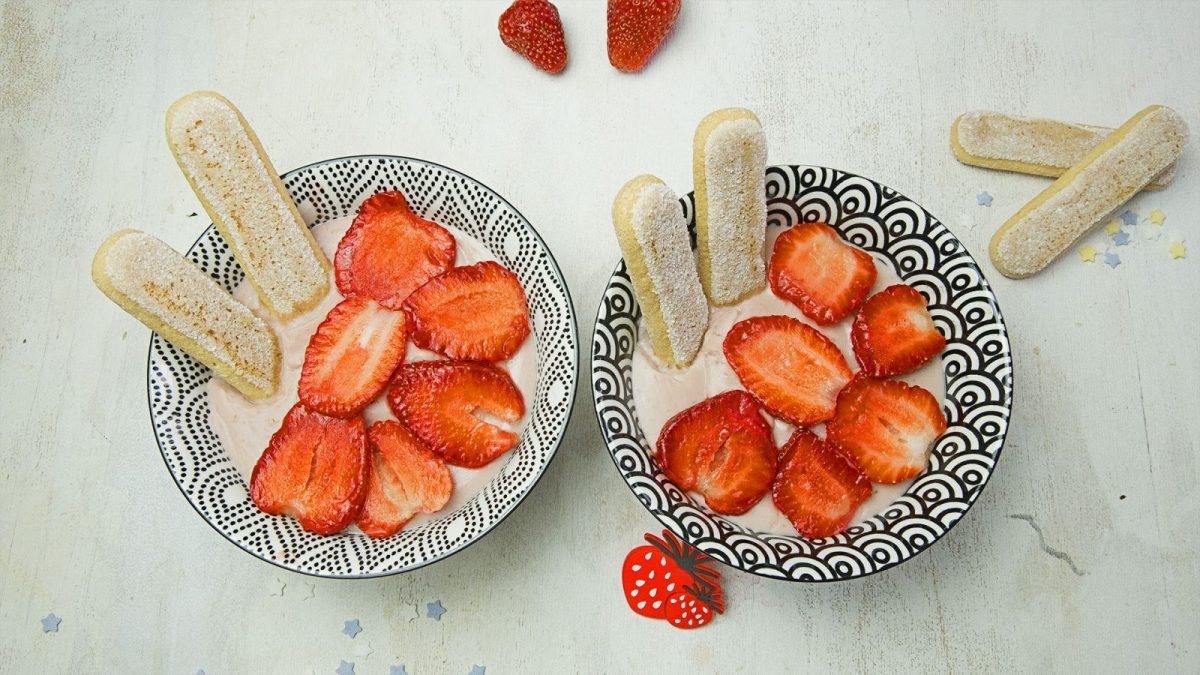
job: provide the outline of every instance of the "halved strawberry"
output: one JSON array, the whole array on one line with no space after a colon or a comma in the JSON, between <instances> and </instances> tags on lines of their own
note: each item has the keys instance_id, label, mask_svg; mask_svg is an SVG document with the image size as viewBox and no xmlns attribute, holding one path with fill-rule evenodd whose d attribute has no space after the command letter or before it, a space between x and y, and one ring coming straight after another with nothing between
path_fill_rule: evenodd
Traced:
<instances>
[{"instance_id":1,"label":"halved strawberry","mask_svg":"<svg viewBox=\"0 0 1200 675\"><path fill-rule=\"evenodd\" d=\"M741 382L770 413L796 425L811 425L828 419L833 415L837 394L851 377L851 371L839 349L817 330L792 317L776 315L755 317L741 321L731 328L723 343L726 359Z\"/></svg>"},{"instance_id":2,"label":"halved strawberry","mask_svg":"<svg viewBox=\"0 0 1200 675\"><path fill-rule=\"evenodd\" d=\"M251 498L261 511L273 514L290 514L295 516L305 530L319 534L333 534L345 528L354 520L362 504L365 493L367 462L364 423L360 416L342 419L307 410L302 404L296 404L288 412L253 469L250 488Z\"/></svg>"},{"instance_id":3,"label":"halved strawberry","mask_svg":"<svg viewBox=\"0 0 1200 675\"><path fill-rule=\"evenodd\" d=\"M375 194L362 204L354 221L338 245L334 260L335 276L338 289L345 297L364 296L374 299L388 309L400 309L407 296L431 278L453 267L456 255L456 243L453 236L444 228L413 213L402 193L392 191Z\"/></svg>"},{"instance_id":4,"label":"halved strawberry","mask_svg":"<svg viewBox=\"0 0 1200 675\"><path fill-rule=\"evenodd\" d=\"M666 603L664 617L672 626L682 629L694 629L709 624L715 617L715 613L724 612L724 603L722 591L719 587L698 586L685 586L684 589L670 596Z\"/></svg>"},{"instance_id":5,"label":"halved strawberry","mask_svg":"<svg viewBox=\"0 0 1200 675\"><path fill-rule=\"evenodd\" d=\"M677 414L668 421L657 439L656 458L664 473L683 490L694 490L705 496L706 503L714 512L734 515L747 512L766 494L775 473L777 455L770 426L762 416L758 405L751 396L741 390L732 390L707 399Z\"/></svg>"},{"instance_id":6,"label":"halved strawberry","mask_svg":"<svg viewBox=\"0 0 1200 675\"><path fill-rule=\"evenodd\" d=\"M417 345L455 359L487 361L501 361L511 357L530 333L528 309L524 292L516 275L496 262L486 261L474 265L452 269L432 279L410 295L403 306L411 320L411 337Z\"/></svg>"},{"instance_id":7,"label":"halved strawberry","mask_svg":"<svg viewBox=\"0 0 1200 675\"><path fill-rule=\"evenodd\" d=\"M770 259L768 277L772 289L777 296L794 304L808 317L820 325L830 325L841 320L861 304L875 283L877 272L874 261L869 254L843 241L836 231L824 222L800 222L778 236Z\"/></svg>"},{"instance_id":8,"label":"halved strawberry","mask_svg":"<svg viewBox=\"0 0 1200 675\"><path fill-rule=\"evenodd\" d=\"M634 72L643 69L674 26L681 8L681 0L609 0L607 10L607 39L609 60L612 65L621 71Z\"/></svg>"},{"instance_id":9,"label":"halved strawberry","mask_svg":"<svg viewBox=\"0 0 1200 675\"><path fill-rule=\"evenodd\" d=\"M370 467L366 483L366 496L356 522L362 531L373 538L384 538L393 535L418 513L433 513L443 508L450 499L454 486L450 471L442 459L433 453L403 425L391 420L375 422L367 431L369 446Z\"/></svg>"},{"instance_id":10,"label":"halved strawberry","mask_svg":"<svg viewBox=\"0 0 1200 675\"><path fill-rule=\"evenodd\" d=\"M562 24L556 7L547 0L515 0L501 16L498 26L503 43L542 70L555 75L565 69L567 62L567 51Z\"/></svg>"},{"instance_id":11,"label":"halved strawberry","mask_svg":"<svg viewBox=\"0 0 1200 675\"><path fill-rule=\"evenodd\" d=\"M505 371L489 364L460 361L425 361L402 365L394 376L388 397L390 407L399 419L434 452L451 464L469 468L484 466L515 446L519 440L519 435L481 420L475 413L481 412L507 422L516 422L525 414L523 396Z\"/></svg>"},{"instance_id":12,"label":"halved strawberry","mask_svg":"<svg viewBox=\"0 0 1200 675\"><path fill-rule=\"evenodd\" d=\"M358 297L344 300L332 309L309 341L299 382L299 398L306 407L325 414L340 417L356 413L373 401L387 384L396 367L403 361L407 349L406 322L404 313L386 309L370 298Z\"/></svg>"},{"instance_id":13,"label":"halved strawberry","mask_svg":"<svg viewBox=\"0 0 1200 675\"><path fill-rule=\"evenodd\" d=\"M856 359L864 371L876 377L883 377L911 372L941 352L947 342L936 327L929 313L925 298L915 288L898 283L870 297L860 310L853 323L851 337Z\"/></svg>"},{"instance_id":14,"label":"halved strawberry","mask_svg":"<svg viewBox=\"0 0 1200 675\"><path fill-rule=\"evenodd\" d=\"M781 466L773 484L772 492L774 504L789 520L801 535L812 538L830 537L843 531L850 523L858 507L872 495L872 487L867 478L834 448L830 447L820 438L807 429L797 429L781 450Z\"/></svg>"},{"instance_id":15,"label":"halved strawberry","mask_svg":"<svg viewBox=\"0 0 1200 675\"><path fill-rule=\"evenodd\" d=\"M826 439L873 481L891 484L902 482L919 474L927 465L932 444L946 429L947 421L935 397L925 389L898 381L876 379L860 371L838 396L836 415L826 426Z\"/></svg>"}]
</instances>

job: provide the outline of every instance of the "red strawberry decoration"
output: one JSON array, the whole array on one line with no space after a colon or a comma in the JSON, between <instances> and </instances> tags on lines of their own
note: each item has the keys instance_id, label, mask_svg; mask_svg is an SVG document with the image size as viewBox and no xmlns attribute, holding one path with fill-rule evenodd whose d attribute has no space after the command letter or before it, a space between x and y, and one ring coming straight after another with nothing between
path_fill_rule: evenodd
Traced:
<instances>
[{"instance_id":1,"label":"red strawberry decoration","mask_svg":"<svg viewBox=\"0 0 1200 675\"><path fill-rule=\"evenodd\" d=\"M770 413L796 425L810 425L824 421L833 416L838 392L850 380L852 373L841 352L829 339L815 329L792 317L776 315L749 318L734 325L726 336L722 347L728 362L740 381Z\"/></svg>"},{"instance_id":2,"label":"red strawberry decoration","mask_svg":"<svg viewBox=\"0 0 1200 675\"><path fill-rule=\"evenodd\" d=\"M411 337L417 345L455 359L486 361L501 361L510 358L530 334L529 315L525 294L516 275L496 262L487 261L470 266L454 268L434 278L412 293L405 302L405 308L411 320Z\"/></svg>"},{"instance_id":3,"label":"red strawberry decoration","mask_svg":"<svg viewBox=\"0 0 1200 675\"><path fill-rule=\"evenodd\" d=\"M884 377L911 372L941 352L946 344L945 338L937 329L929 313L926 301L920 292L908 285L898 284L889 287L869 298L859 311L852 328L851 337L856 359L864 371L875 377Z\"/></svg>"},{"instance_id":4,"label":"red strawberry decoration","mask_svg":"<svg viewBox=\"0 0 1200 675\"><path fill-rule=\"evenodd\" d=\"M341 417L357 413L372 402L387 384L394 370L403 361L407 347L405 313L385 309L378 303L366 297L357 297L344 300L333 308L310 339L306 352L298 388L300 401L309 409L329 415Z\"/></svg>"},{"instance_id":5,"label":"red strawberry decoration","mask_svg":"<svg viewBox=\"0 0 1200 675\"><path fill-rule=\"evenodd\" d=\"M410 293L435 276L454 266L457 244L449 231L437 224L414 214L402 193L393 191L375 194L363 203L351 226L339 243L334 259L335 275L338 290L346 297L364 296L374 299L386 308L399 310Z\"/></svg>"},{"instance_id":6,"label":"red strawberry decoration","mask_svg":"<svg viewBox=\"0 0 1200 675\"><path fill-rule=\"evenodd\" d=\"M515 422L525 415L524 399L507 372L489 364L459 361L424 361L402 365L396 372L388 393L389 406L400 421L434 452L451 464L469 468L476 468L486 465L516 445L519 440L519 435L481 420L476 414L484 413L506 422Z\"/></svg>"},{"instance_id":7,"label":"red strawberry decoration","mask_svg":"<svg viewBox=\"0 0 1200 675\"><path fill-rule=\"evenodd\" d=\"M870 482L844 457L813 433L805 429L797 429L781 450L781 465L773 486L773 500L776 506L789 520L801 535L812 538L830 537L843 531L849 524L859 506L869 498L873 492Z\"/></svg>"},{"instance_id":8,"label":"red strawberry decoration","mask_svg":"<svg viewBox=\"0 0 1200 675\"><path fill-rule=\"evenodd\" d=\"M898 381L877 379L860 372L838 396L836 413L826 426L827 440L872 481L890 484L902 482L919 474L927 465L932 444L946 429L947 421L935 397L925 389Z\"/></svg>"},{"instance_id":9,"label":"red strawberry decoration","mask_svg":"<svg viewBox=\"0 0 1200 675\"><path fill-rule=\"evenodd\" d=\"M296 517L304 529L317 534L332 534L340 531L353 522L361 506L365 492L367 461L364 422L360 416L342 419L307 410L302 404L296 404L289 411L253 469L250 487L251 498L261 511L273 514L290 514Z\"/></svg>"},{"instance_id":10,"label":"red strawberry decoration","mask_svg":"<svg viewBox=\"0 0 1200 675\"><path fill-rule=\"evenodd\" d=\"M707 399L677 414L666 423L657 441L655 457L665 474L683 490L694 490L704 495L706 503L714 512L726 514L742 514L754 506L767 492L775 474L777 453L770 426L760 413L760 408L752 397L744 391L732 390Z\"/></svg>"},{"instance_id":11,"label":"red strawberry decoration","mask_svg":"<svg viewBox=\"0 0 1200 675\"><path fill-rule=\"evenodd\" d=\"M649 534L644 537L648 544L636 547L627 554L622 567L622 584L628 605L635 613L655 619L681 618L685 628L688 620L698 621L693 615L706 613L697 607L702 605L708 613L724 611L724 601L719 584L720 574L711 567L712 559L705 553L681 540L668 530L664 530L662 538Z\"/></svg>"},{"instance_id":12,"label":"red strawberry decoration","mask_svg":"<svg viewBox=\"0 0 1200 675\"><path fill-rule=\"evenodd\" d=\"M681 0L609 0L607 11L607 32L608 52L610 63L619 70L626 72L635 72L643 69L670 32L679 16Z\"/></svg>"},{"instance_id":13,"label":"red strawberry decoration","mask_svg":"<svg viewBox=\"0 0 1200 675\"><path fill-rule=\"evenodd\" d=\"M794 304L808 317L820 325L831 325L841 320L861 304L874 284L877 274L875 263L869 254L844 242L835 230L823 222L801 222L781 234L776 240L769 264L768 276L771 287L775 295Z\"/></svg>"},{"instance_id":14,"label":"red strawberry decoration","mask_svg":"<svg viewBox=\"0 0 1200 675\"><path fill-rule=\"evenodd\" d=\"M723 612L724 602L720 587L709 588L701 587L685 587L683 591L677 592L668 598L664 617L671 625L683 629L695 629L708 624L715 618L715 614Z\"/></svg>"},{"instance_id":15,"label":"red strawberry decoration","mask_svg":"<svg viewBox=\"0 0 1200 675\"><path fill-rule=\"evenodd\" d=\"M533 63L537 68L556 75L565 69L567 62L567 52L562 24L556 7L546 0L515 0L499 19L499 33L504 44Z\"/></svg>"},{"instance_id":16,"label":"red strawberry decoration","mask_svg":"<svg viewBox=\"0 0 1200 675\"><path fill-rule=\"evenodd\" d=\"M433 513L443 508L450 499L454 486L450 472L445 463L400 423L388 420L374 423L368 430L370 469L367 479L365 500L355 523L367 534L374 538L388 537L399 531L417 513Z\"/></svg>"}]
</instances>

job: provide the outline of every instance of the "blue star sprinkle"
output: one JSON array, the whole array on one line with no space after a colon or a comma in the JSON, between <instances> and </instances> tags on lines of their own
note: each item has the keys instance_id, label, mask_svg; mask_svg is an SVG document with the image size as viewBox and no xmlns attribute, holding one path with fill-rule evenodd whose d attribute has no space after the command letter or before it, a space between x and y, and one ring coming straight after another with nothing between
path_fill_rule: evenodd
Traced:
<instances>
[{"instance_id":1,"label":"blue star sprinkle","mask_svg":"<svg viewBox=\"0 0 1200 675\"><path fill-rule=\"evenodd\" d=\"M473 665L472 669L469 671L468 675L485 675L485 666Z\"/></svg>"},{"instance_id":2,"label":"blue star sprinkle","mask_svg":"<svg viewBox=\"0 0 1200 675\"><path fill-rule=\"evenodd\" d=\"M389 668L389 675L408 675L404 665L403 664L399 665L394 665Z\"/></svg>"},{"instance_id":3,"label":"blue star sprinkle","mask_svg":"<svg viewBox=\"0 0 1200 675\"><path fill-rule=\"evenodd\" d=\"M441 604L440 600L431 603L427 603L427 617L440 621L441 617L447 611Z\"/></svg>"},{"instance_id":4,"label":"blue star sprinkle","mask_svg":"<svg viewBox=\"0 0 1200 675\"><path fill-rule=\"evenodd\" d=\"M1122 263L1118 255L1113 253L1104 253L1104 263L1114 269Z\"/></svg>"},{"instance_id":5,"label":"blue star sprinkle","mask_svg":"<svg viewBox=\"0 0 1200 675\"><path fill-rule=\"evenodd\" d=\"M1128 244L1130 240L1130 236L1128 232L1120 231L1112 236L1113 243L1117 246L1124 246Z\"/></svg>"},{"instance_id":6,"label":"blue star sprinkle","mask_svg":"<svg viewBox=\"0 0 1200 675\"><path fill-rule=\"evenodd\" d=\"M343 660L335 671L337 675L355 675L355 668L354 664Z\"/></svg>"},{"instance_id":7,"label":"blue star sprinkle","mask_svg":"<svg viewBox=\"0 0 1200 675\"><path fill-rule=\"evenodd\" d=\"M342 630L343 633L353 639L362 631L359 620L357 619L344 621L344 627Z\"/></svg>"},{"instance_id":8,"label":"blue star sprinkle","mask_svg":"<svg viewBox=\"0 0 1200 675\"><path fill-rule=\"evenodd\" d=\"M1138 215L1130 210L1125 210L1119 217L1126 226L1136 226L1138 219Z\"/></svg>"},{"instance_id":9,"label":"blue star sprinkle","mask_svg":"<svg viewBox=\"0 0 1200 675\"><path fill-rule=\"evenodd\" d=\"M993 198L987 191L977 194L977 201L978 205L988 207L992 204Z\"/></svg>"},{"instance_id":10,"label":"blue star sprinkle","mask_svg":"<svg viewBox=\"0 0 1200 675\"><path fill-rule=\"evenodd\" d=\"M45 618L41 619L42 629L44 633L53 632L57 632L62 619L51 612Z\"/></svg>"},{"instance_id":11,"label":"blue star sprinkle","mask_svg":"<svg viewBox=\"0 0 1200 675\"><path fill-rule=\"evenodd\" d=\"M205 671L202 669L201 669L196 672L196 675L206 675Z\"/></svg>"}]
</instances>

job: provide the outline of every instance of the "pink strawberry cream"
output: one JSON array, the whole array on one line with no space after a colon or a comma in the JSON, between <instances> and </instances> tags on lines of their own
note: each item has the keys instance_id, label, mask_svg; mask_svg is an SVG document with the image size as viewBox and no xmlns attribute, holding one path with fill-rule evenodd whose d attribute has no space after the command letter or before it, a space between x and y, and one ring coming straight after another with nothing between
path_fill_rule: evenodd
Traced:
<instances>
[{"instance_id":1,"label":"pink strawberry cream","mask_svg":"<svg viewBox=\"0 0 1200 675\"><path fill-rule=\"evenodd\" d=\"M677 413L716 394L733 389L744 389L723 354L723 339L735 323L754 316L785 315L796 318L817 329L839 347L853 371L859 370L851 345L850 332L855 313L832 326L819 326L804 316L796 306L775 296L769 287L733 306L710 308L709 325L700 350L694 361L685 368L671 368L661 363L655 355L646 330L640 330L632 362L633 397L638 420L648 442L654 446L665 423ZM749 529L766 533L796 535L796 530L774 504L769 492L758 504L740 516L720 516ZM945 397L945 380L942 357L938 356L914 372L895 378L927 389L942 403ZM912 484L912 480L894 485L873 484L874 493L859 509L852 524L856 524L884 510ZM886 261L875 258L878 275L870 294L902 281ZM773 425L776 446L782 447L795 429L793 425L772 416L764 411L764 416ZM775 240L783 229L770 227L767 234L766 251L773 250ZM820 436L824 437L824 425L811 427ZM693 493L695 504L704 504L703 496Z\"/></svg>"},{"instance_id":2,"label":"pink strawberry cream","mask_svg":"<svg viewBox=\"0 0 1200 675\"><path fill-rule=\"evenodd\" d=\"M309 339L331 309L343 299L330 272L329 294L312 310L285 322L263 310L254 289L247 283L240 284L232 294L267 322L277 335L282 356L279 389L273 397L251 402L220 378L213 378L208 385L210 412L209 422L234 464L248 484L254 466L287 412L298 400L297 387ZM417 526L451 512L467 502L504 468L511 456L511 450L482 468L474 469L450 466L455 488L450 500L442 510L434 514L418 514L405 528ZM512 425L492 418L485 421L520 434L526 425L536 386L537 370L536 342L531 335L511 358L496 365L507 371L524 397L527 415ZM481 243L456 228L443 225L457 241L456 267L496 259ZM339 242L354 220L352 215L316 225L312 231L318 244L331 261ZM367 425L379 420L396 420L388 406L385 392L362 412ZM405 362L445 358L416 347L410 340Z\"/></svg>"}]
</instances>

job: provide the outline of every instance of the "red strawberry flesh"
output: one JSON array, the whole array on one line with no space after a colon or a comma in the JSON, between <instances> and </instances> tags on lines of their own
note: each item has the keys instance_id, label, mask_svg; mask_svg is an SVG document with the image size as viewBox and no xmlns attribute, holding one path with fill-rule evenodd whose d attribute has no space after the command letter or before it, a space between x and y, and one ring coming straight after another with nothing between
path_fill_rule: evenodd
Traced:
<instances>
[{"instance_id":1,"label":"red strawberry flesh","mask_svg":"<svg viewBox=\"0 0 1200 675\"><path fill-rule=\"evenodd\" d=\"M742 384L772 414L796 425L812 425L826 420L833 416L837 394L851 377L852 373L839 349L826 337L815 329L792 317L777 315L750 318L735 324L726 336L723 347L726 359Z\"/></svg>"},{"instance_id":2,"label":"red strawberry flesh","mask_svg":"<svg viewBox=\"0 0 1200 675\"><path fill-rule=\"evenodd\" d=\"M443 508L450 498L454 487L451 474L445 463L400 423L388 420L374 423L368 430L370 465L366 486L366 495L356 523L363 532L374 538L390 537L401 529L418 513L433 513Z\"/></svg>"},{"instance_id":3,"label":"red strawberry flesh","mask_svg":"<svg viewBox=\"0 0 1200 675\"><path fill-rule=\"evenodd\" d=\"M522 394L505 371L489 364L460 361L426 361L403 365L397 370L389 390L388 400L393 413L431 450L451 464L469 468L476 468L486 465L516 445L520 438L517 434L485 421L476 415L485 414L506 422L515 423L523 417L525 410Z\"/></svg>"},{"instance_id":4,"label":"red strawberry flesh","mask_svg":"<svg viewBox=\"0 0 1200 675\"><path fill-rule=\"evenodd\" d=\"M432 279L410 295L404 306L411 320L411 337L417 345L455 359L487 361L499 361L511 358L530 333L528 309L524 292L516 275L496 262L486 261L474 265L452 269Z\"/></svg>"},{"instance_id":5,"label":"red strawberry flesh","mask_svg":"<svg viewBox=\"0 0 1200 675\"><path fill-rule=\"evenodd\" d=\"M309 341L299 383L299 398L306 407L333 416L343 416L355 414L371 403L385 387L395 369L404 359L407 348L406 319L404 313L386 309L369 298L359 297L344 300L332 309Z\"/></svg>"},{"instance_id":6,"label":"red strawberry flesh","mask_svg":"<svg viewBox=\"0 0 1200 675\"><path fill-rule=\"evenodd\" d=\"M872 488L867 478L833 448L810 431L798 428L781 450L781 466L773 484L772 493L774 504L789 520L801 535L812 538L830 537L842 532L850 523L858 508L872 495Z\"/></svg>"},{"instance_id":7,"label":"red strawberry flesh","mask_svg":"<svg viewBox=\"0 0 1200 675\"><path fill-rule=\"evenodd\" d=\"M908 285L898 284L889 287L869 298L859 311L853 324L851 337L856 359L864 371L875 377L883 377L911 372L931 359L943 350L947 342L936 327L929 312L925 299L920 292Z\"/></svg>"},{"instance_id":8,"label":"red strawberry flesh","mask_svg":"<svg viewBox=\"0 0 1200 675\"><path fill-rule=\"evenodd\" d=\"M872 378L864 373L859 373L838 396L836 416L827 423L827 440L872 481L890 484L902 482L919 474L927 466L932 444L946 429L947 421L935 397L925 389L897 381Z\"/></svg>"},{"instance_id":9,"label":"red strawberry flesh","mask_svg":"<svg viewBox=\"0 0 1200 675\"><path fill-rule=\"evenodd\" d=\"M338 289L346 297L365 296L373 299L389 309L400 309L407 296L430 279L453 266L456 255L456 244L452 235L444 228L413 213L401 192L392 191L375 194L364 202L351 226L339 244L334 258L335 276Z\"/></svg>"},{"instance_id":10,"label":"red strawberry flesh","mask_svg":"<svg viewBox=\"0 0 1200 675\"><path fill-rule=\"evenodd\" d=\"M768 490L775 471L777 454L769 425L760 413L759 405L745 392L736 390L717 395L679 413L666 423L657 441L656 457L665 474L682 489L699 491L712 511L725 514L743 514L759 501Z\"/></svg>"},{"instance_id":11,"label":"red strawberry flesh","mask_svg":"<svg viewBox=\"0 0 1200 675\"><path fill-rule=\"evenodd\" d=\"M555 75L565 69L567 62L567 52L562 24L556 7L546 0L515 0L500 17L498 26L502 42L511 49L526 58L538 68Z\"/></svg>"},{"instance_id":12,"label":"red strawberry flesh","mask_svg":"<svg viewBox=\"0 0 1200 675\"><path fill-rule=\"evenodd\" d=\"M352 523L361 507L365 491L367 463L366 450L366 435L362 418L358 416L346 419L332 417L308 410L297 403L287 414L255 466L251 478L251 498L258 507L269 514L293 514L305 530L319 534L334 534Z\"/></svg>"},{"instance_id":13,"label":"red strawberry flesh","mask_svg":"<svg viewBox=\"0 0 1200 675\"><path fill-rule=\"evenodd\" d=\"M869 254L844 242L834 229L823 223L802 221L778 236L770 260L768 275L773 292L779 297L797 306L808 317L820 325L831 325L841 320L861 304L874 284L877 276L875 263Z\"/></svg>"}]
</instances>

